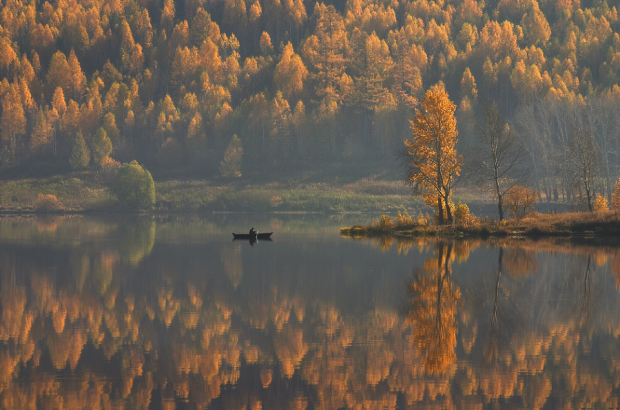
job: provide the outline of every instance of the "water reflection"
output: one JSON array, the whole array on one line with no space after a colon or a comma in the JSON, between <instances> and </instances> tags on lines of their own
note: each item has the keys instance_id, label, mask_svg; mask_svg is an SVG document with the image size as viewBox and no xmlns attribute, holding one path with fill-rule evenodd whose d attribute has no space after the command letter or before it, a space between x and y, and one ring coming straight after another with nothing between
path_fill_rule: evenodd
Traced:
<instances>
[{"instance_id":1,"label":"water reflection","mask_svg":"<svg viewBox=\"0 0 620 410\"><path fill-rule=\"evenodd\" d=\"M411 300L407 318L413 328L413 340L423 357L425 371L432 374L445 372L448 366L454 362L456 358L455 352L457 327L455 317L460 296L460 291L452 284L451 270L453 242L438 241L435 245L435 255L425 261L423 267L415 273L414 278L408 285L408 290Z\"/></svg>"},{"instance_id":2,"label":"water reflection","mask_svg":"<svg viewBox=\"0 0 620 410\"><path fill-rule=\"evenodd\" d=\"M252 237L248 238L233 238L233 242L246 242L253 246L259 243L260 242L272 242L274 241L270 238L263 238Z\"/></svg>"},{"instance_id":3,"label":"water reflection","mask_svg":"<svg viewBox=\"0 0 620 410\"><path fill-rule=\"evenodd\" d=\"M616 246L551 240L529 241L513 239L478 241L432 239L352 241L299 229L286 220L279 223L280 241L255 250L242 243L229 241L230 227L207 221L172 221L166 220L102 221L86 218L57 218L45 221L0 219L0 408L122 408L299 409L374 408L617 408L620 382L620 298L616 285L620 254ZM404 302L407 314L398 314Z\"/></svg>"}]
</instances>

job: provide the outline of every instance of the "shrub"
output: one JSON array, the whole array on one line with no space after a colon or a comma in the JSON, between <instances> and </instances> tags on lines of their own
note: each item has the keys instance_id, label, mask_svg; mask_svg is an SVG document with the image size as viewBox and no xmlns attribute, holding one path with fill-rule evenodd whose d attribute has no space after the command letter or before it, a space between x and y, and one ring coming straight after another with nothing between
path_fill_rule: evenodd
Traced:
<instances>
[{"instance_id":1,"label":"shrub","mask_svg":"<svg viewBox=\"0 0 620 410\"><path fill-rule=\"evenodd\" d=\"M607 200L602 196L601 195L597 195L594 203L593 210L594 211L605 211L609 210L608 203L607 205Z\"/></svg>"},{"instance_id":2,"label":"shrub","mask_svg":"<svg viewBox=\"0 0 620 410\"><path fill-rule=\"evenodd\" d=\"M409 216L408 211L405 209L402 214L400 213L402 212L398 211L397 216L397 224L400 226L409 226L417 224L413 216Z\"/></svg>"},{"instance_id":3,"label":"shrub","mask_svg":"<svg viewBox=\"0 0 620 410\"><path fill-rule=\"evenodd\" d=\"M46 195L42 194L39 194L34 206L35 209L40 212L48 212L60 209L61 205L56 196L51 194Z\"/></svg>"},{"instance_id":4,"label":"shrub","mask_svg":"<svg viewBox=\"0 0 620 410\"><path fill-rule=\"evenodd\" d=\"M116 171L120 168L121 164L117 161L107 156L103 161L100 169L97 173L97 178L99 182L109 186L113 184Z\"/></svg>"},{"instance_id":5,"label":"shrub","mask_svg":"<svg viewBox=\"0 0 620 410\"><path fill-rule=\"evenodd\" d=\"M394 224L392 220L392 217L388 215L382 214L379 221L373 221L372 226L373 228L381 230L391 230L394 228Z\"/></svg>"},{"instance_id":6,"label":"shrub","mask_svg":"<svg viewBox=\"0 0 620 410\"><path fill-rule=\"evenodd\" d=\"M420 210L417 220L417 223L420 225L427 225L429 220L429 216L427 212L425 217Z\"/></svg>"},{"instance_id":7,"label":"shrub","mask_svg":"<svg viewBox=\"0 0 620 410\"><path fill-rule=\"evenodd\" d=\"M155 203L155 188L153 179L149 171L144 169L135 160L131 162L124 164L117 170L114 180L113 191L117 196L120 203L125 206L140 208L151 208Z\"/></svg>"},{"instance_id":8,"label":"shrub","mask_svg":"<svg viewBox=\"0 0 620 410\"><path fill-rule=\"evenodd\" d=\"M538 191L520 185L516 185L504 196L504 203L513 218L519 220L526 216L528 212L532 211L534 209L534 205L538 202Z\"/></svg>"},{"instance_id":9,"label":"shrub","mask_svg":"<svg viewBox=\"0 0 620 410\"><path fill-rule=\"evenodd\" d=\"M461 204L460 200L454 208L454 219L455 223L460 224L468 224L473 222L474 218L469 209L467 205L462 203Z\"/></svg>"},{"instance_id":10,"label":"shrub","mask_svg":"<svg viewBox=\"0 0 620 410\"><path fill-rule=\"evenodd\" d=\"M283 202L281 197L279 196L272 196L270 200L270 203L271 207L275 208L280 206Z\"/></svg>"}]
</instances>

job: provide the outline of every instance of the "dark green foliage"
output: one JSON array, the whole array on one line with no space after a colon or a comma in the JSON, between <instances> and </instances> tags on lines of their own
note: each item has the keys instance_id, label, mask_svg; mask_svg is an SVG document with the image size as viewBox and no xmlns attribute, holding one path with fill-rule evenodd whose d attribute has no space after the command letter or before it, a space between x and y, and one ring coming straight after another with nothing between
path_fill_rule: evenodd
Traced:
<instances>
[{"instance_id":1,"label":"dark green foliage","mask_svg":"<svg viewBox=\"0 0 620 410\"><path fill-rule=\"evenodd\" d=\"M151 208L155 203L155 187L153 179L149 171L142 168L135 160L124 164L117 170L113 187L114 194L116 194L121 205L134 208Z\"/></svg>"},{"instance_id":2,"label":"dark green foliage","mask_svg":"<svg viewBox=\"0 0 620 410\"><path fill-rule=\"evenodd\" d=\"M82 169L87 167L90 161L90 153L87 147L84 139L81 133L78 133L76 137L74 142L72 152L69 161L70 165L73 170L77 170Z\"/></svg>"},{"instance_id":3,"label":"dark green foliage","mask_svg":"<svg viewBox=\"0 0 620 410\"><path fill-rule=\"evenodd\" d=\"M97 166L101 166L104 160L109 156L112 151L112 144L106 133L105 129L99 128L94 138L93 143L93 161Z\"/></svg>"}]
</instances>

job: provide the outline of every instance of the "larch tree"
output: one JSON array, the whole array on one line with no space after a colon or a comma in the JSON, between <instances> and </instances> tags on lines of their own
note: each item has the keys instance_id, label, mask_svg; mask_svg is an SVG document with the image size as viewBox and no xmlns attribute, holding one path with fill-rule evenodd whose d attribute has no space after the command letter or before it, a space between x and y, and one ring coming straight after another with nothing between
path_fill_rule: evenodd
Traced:
<instances>
[{"instance_id":1,"label":"larch tree","mask_svg":"<svg viewBox=\"0 0 620 410\"><path fill-rule=\"evenodd\" d=\"M410 121L413 139L405 141L405 157L408 162L406 182L412 186L415 195L421 195L427 204L438 209L438 219L440 224L444 224L444 208L446 213L448 223L453 223L453 217L450 200L454 186L458 181L464 158L456 152L457 135L455 113L456 106L449 98L442 84L438 84L427 91L420 109L416 109L414 118Z\"/></svg>"},{"instance_id":2,"label":"larch tree","mask_svg":"<svg viewBox=\"0 0 620 410\"><path fill-rule=\"evenodd\" d=\"M4 68L9 66L17 57L16 53L12 47L9 39L1 36L0 41L0 68Z\"/></svg>"},{"instance_id":3,"label":"larch tree","mask_svg":"<svg viewBox=\"0 0 620 410\"><path fill-rule=\"evenodd\" d=\"M93 140L93 160L94 164L100 167L112 152L113 148L112 144L104 128L102 126L97 132Z\"/></svg>"},{"instance_id":4,"label":"larch tree","mask_svg":"<svg viewBox=\"0 0 620 410\"><path fill-rule=\"evenodd\" d=\"M6 152L11 159L15 159L17 144L17 140L18 136L24 134L26 129L26 118L22 103L21 97L18 84L12 83L7 92L2 99L2 115L0 118L0 126L3 144L3 151Z\"/></svg>"},{"instance_id":5,"label":"larch tree","mask_svg":"<svg viewBox=\"0 0 620 410\"><path fill-rule=\"evenodd\" d=\"M287 100L283 98L282 94L279 90L275 96L271 105L271 127L270 131L271 137L271 156L275 158L277 152L288 153L290 146L290 129L291 111Z\"/></svg>"},{"instance_id":6,"label":"larch tree","mask_svg":"<svg viewBox=\"0 0 620 410\"><path fill-rule=\"evenodd\" d=\"M83 169L87 167L90 161L90 153L86 145L86 143L81 133L78 132L75 138L74 143L69 161L70 165L73 170L78 170Z\"/></svg>"},{"instance_id":7,"label":"larch tree","mask_svg":"<svg viewBox=\"0 0 620 410\"><path fill-rule=\"evenodd\" d=\"M280 61L276 66L274 76L274 82L278 88L287 99L303 90L304 81L308 74L308 71L300 57L294 51L292 44L289 42L284 48L281 55Z\"/></svg>"},{"instance_id":8,"label":"larch tree","mask_svg":"<svg viewBox=\"0 0 620 410\"><path fill-rule=\"evenodd\" d=\"M52 57L46 78L46 82L48 87L48 91L50 94L54 93L57 87L61 87L65 95L70 94L72 87L72 71L67 60L65 54L58 50Z\"/></svg>"},{"instance_id":9,"label":"larch tree","mask_svg":"<svg viewBox=\"0 0 620 410\"><path fill-rule=\"evenodd\" d=\"M74 50L71 50L68 61L68 65L70 70L72 98L76 101L80 102L85 94L86 88L86 77L82 71L81 66L75 54Z\"/></svg>"},{"instance_id":10,"label":"larch tree","mask_svg":"<svg viewBox=\"0 0 620 410\"><path fill-rule=\"evenodd\" d=\"M31 151L40 154L46 153L46 151L51 151L53 141L54 125L50 119L49 110L44 110L41 107L37 112L33 129L30 140L30 147Z\"/></svg>"},{"instance_id":11,"label":"larch tree","mask_svg":"<svg viewBox=\"0 0 620 410\"><path fill-rule=\"evenodd\" d=\"M243 155L243 150L242 146L241 141L235 133L232 138L225 152L224 157L220 164L221 175L226 178L235 177L241 177L241 163Z\"/></svg>"}]
</instances>

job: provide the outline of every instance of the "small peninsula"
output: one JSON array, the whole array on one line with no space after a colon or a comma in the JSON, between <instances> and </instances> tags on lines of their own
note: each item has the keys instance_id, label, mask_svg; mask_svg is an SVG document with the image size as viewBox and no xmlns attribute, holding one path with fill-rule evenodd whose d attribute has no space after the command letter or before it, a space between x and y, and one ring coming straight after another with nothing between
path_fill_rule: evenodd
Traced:
<instances>
[{"instance_id":1,"label":"small peninsula","mask_svg":"<svg viewBox=\"0 0 620 410\"><path fill-rule=\"evenodd\" d=\"M356 225L341 228L340 232L342 236L356 238L384 236L401 236L408 237L431 236L449 236L453 237L470 236L484 237L495 236L523 236L530 237L573 236L614 236L620 234L620 214L616 209L592 212L573 212L544 214L533 212L520 219L510 219L499 222L485 218L477 218L471 217L466 221L448 225L438 225L422 216L416 219L404 213L398 213L397 220L393 221L389 215L382 215L380 219L374 221L368 225Z\"/></svg>"}]
</instances>

